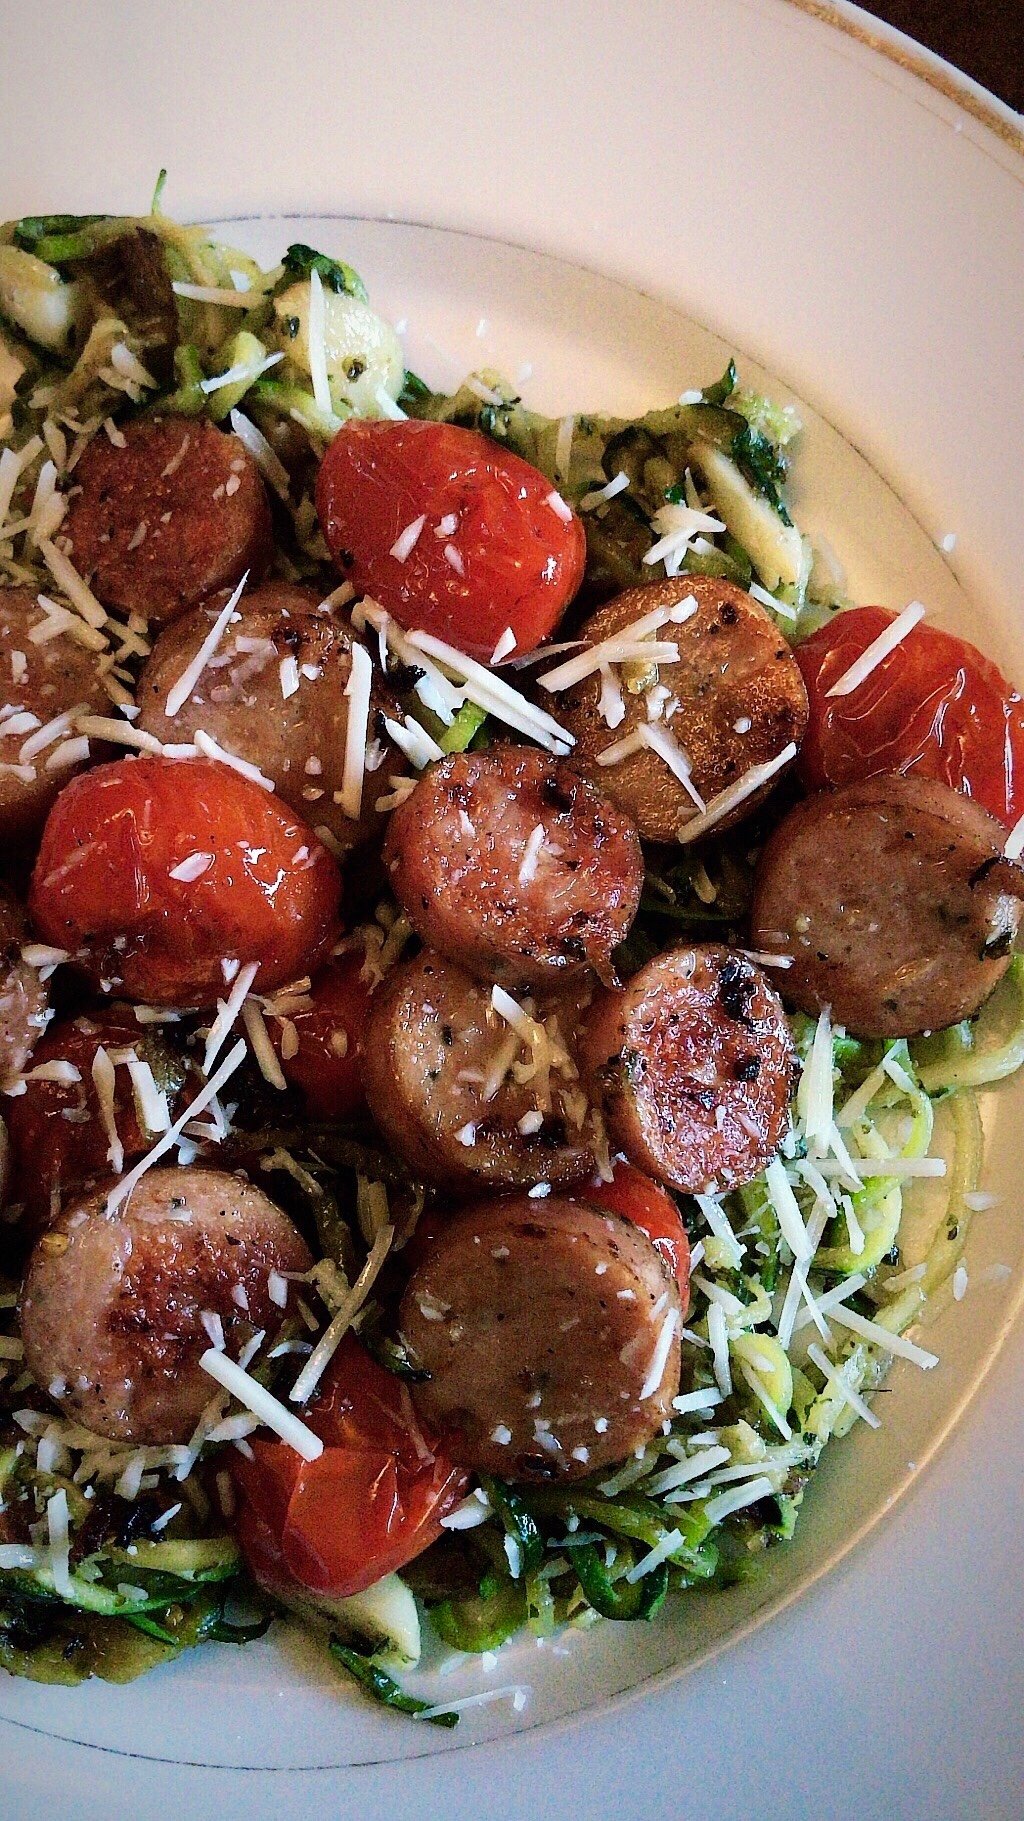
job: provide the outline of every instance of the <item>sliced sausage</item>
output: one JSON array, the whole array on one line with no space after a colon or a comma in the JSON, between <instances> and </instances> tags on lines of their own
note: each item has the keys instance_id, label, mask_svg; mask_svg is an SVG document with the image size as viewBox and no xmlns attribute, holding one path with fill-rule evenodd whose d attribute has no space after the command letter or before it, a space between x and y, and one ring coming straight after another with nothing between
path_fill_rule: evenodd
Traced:
<instances>
[{"instance_id":1,"label":"sliced sausage","mask_svg":"<svg viewBox=\"0 0 1024 1821\"><path fill-rule=\"evenodd\" d=\"M73 473L76 486L62 530L70 542L70 558L104 606L125 614L135 612L156 625L173 619L219 589L233 586L248 569L255 580L267 569L273 551L270 509L260 473L242 442L202 419L143 418L124 425L122 448L101 434L92 440Z\"/></svg>"},{"instance_id":2,"label":"sliced sausage","mask_svg":"<svg viewBox=\"0 0 1024 1821\"><path fill-rule=\"evenodd\" d=\"M216 1387L198 1363L211 1342L202 1314L220 1317L227 1351L234 1356L256 1328L277 1328L285 1312L270 1295L269 1274L306 1271L312 1261L306 1244L286 1214L243 1177L193 1166L150 1170L124 1205L108 1216L104 1188L69 1206L31 1254L21 1296L21 1327L27 1369L67 1415L101 1436L148 1446L187 1442Z\"/></svg>"},{"instance_id":3,"label":"sliced sausage","mask_svg":"<svg viewBox=\"0 0 1024 1821\"><path fill-rule=\"evenodd\" d=\"M808 703L799 667L767 611L740 588L720 578L682 576L622 593L598 610L581 628L581 637L593 643L609 638L652 611L695 599L698 611L682 623L669 622L653 636L678 647L679 659L651 670L637 693L630 692L628 671L622 670L624 717L613 729L600 710L601 679L592 675L557 698L559 717L577 741L574 757L635 821L644 839L669 842L699 812L691 794L659 754L645 746L613 764L601 766L600 754L651 724L671 737L689 762L692 785L705 804L752 769L777 757L791 742L800 743L808 721ZM718 823L720 830L750 813L763 798L767 785Z\"/></svg>"},{"instance_id":4,"label":"sliced sausage","mask_svg":"<svg viewBox=\"0 0 1024 1821\"><path fill-rule=\"evenodd\" d=\"M624 1458L659 1432L679 1388L679 1287L648 1239L631 1222L562 1197L539 1203L521 1195L468 1207L439 1224L432 1245L407 1282L398 1322L411 1364L431 1376L410 1388L418 1410L456 1462L514 1480L579 1479Z\"/></svg>"},{"instance_id":5,"label":"sliced sausage","mask_svg":"<svg viewBox=\"0 0 1024 1821\"><path fill-rule=\"evenodd\" d=\"M570 1060L548 1067L552 1040L564 1057L564 1037L548 1011L537 1013L537 1072L531 1076L533 1053L491 1007L491 991L435 952L426 951L392 970L375 995L364 1041L363 1072L366 1098L380 1129L417 1174L451 1187L486 1182L516 1186L578 1180L592 1173L595 1159L585 1133L587 1103Z\"/></svg>"},{"instance_id":6,"label":"sliced sausage","mask_svg":"<svg viewBox=\"0 0 1024 1821\"><path fill-rule=\"evenodd\" d=\"M377 797L388 792L387 773L396 769L394 750L383 733L383 717L395 714L395 705L378 682L374 683L361 817L354 821L336 799L343 782L349 703L345 690L351 674L353 637L343 624L317 609L319 597L308 589L270 581L243 594L233 620L183 705L170 718L166 712L168 697L198 653L227 597L223 595L182 617L159 634L139 682L140 728L165 742L188 743L201 728L233 754L257 765L274 783L280 797L315 827L326 827L344 852L371 836L384 822L373 806Z\"/></svg>"},{"instance_id":7,"label":"sliced sausage","mask_svg":"<svg viewBox=\"0 0 1024 1821\"><path fill-rule=\"evenodd\" d=\"M21 955L25 937L25 919L20 907L4 887L0 885L0 1085L23 1071L48 1019L48 993L37 969L29 965Z\"/></svg>"},{"instance_id":8,"label":"sliced sausage","mask_svg":"<svg viewBox=\"0 0 1024 1821\"><path fill-rule=\"evenodd\" d=\"M66 763L71 727L64 723L37 752L38 741L58 718L79 707L83 714L107 714L111 707L98 667L97 654L80 646L65 631L40 643L33 635L46 626L48 617L31 588L0 588L0 843L34 832L41 824L61 788L83 763ZM27 742L29 747L24 760L19 757Z\"/></svg>"},{"instance_id":9,"label":"sliced sausage","mask_svg":"<svg viewBox=\"0 0 1024 1821\"><path fill-rule=\"evenodd\" d=\"M23 1242L31 1239L56 1216L63 1202L86 1183L107 1175L122 1156L126 1167L148 1150L159 1134L147 1128L127 1060L130 1055L149 1068L158 1091L165 1094L171 1118L176 1117L182 1103L177 1099L189 1075L183 1055L156 1027L141 1027L128 1006L103 1007L94 1017L84 1014L54 1022L42 1037L32 1057L35 1069L50 1066L50 1075L28 1079L23 1092L7 1101L7 1113L12 1159L11 1201L22 1207L16 1233ZM104 1114L98 1083L103 1081L103 1063L95 1060L102 1047L113 1069L113 1103ZM112 1116L120 1151L113 1147L109 1123Z\"/></svg>"},{"instance_id":10,"label":"sliced sausage","mask_svg":"<svg viewBox=\"0 0 1024 1821\"><path fill-rule=\"evenodd\" d=\"M690 1193L737 1186L752 1180L774 1156L786 1129L793 1070L793 1048L781 1002L762 972L741 955L716 945L670 950L647 963L622 990L601 992L594 1001L580 1055L593 1092L601 1099L612 1136L633 1162L666 1184Z\"/></svg>"},{"instance_id":11,"label":"sliced sausage","mask_svg":"<svg viewBox=\"0 0 1024 1821\"><path fill-rule=\"evenodd\" d=\"M531 748L507 744L483 753L455 755L434 767L391 818L384 854L394 889L418 932L434 947L488 981L539 985L590 967L607 977L613 948L626 936L637 910L643 881L643 859L636 831L626 815L569 766Z\"/></svg>"},{"instance_id":12,"label":"sliced sausage","mask_svg":"<svg viewBox=\"0 0 1024 1821\"><path fill-rule=\"evenodd\" d=\"M836 1021L865 1036L910 1035L972 1017L1006 970L1020 921L1024 868L1001 858L1006 831L983 807L939 782L911 776L886 775L811 797L791 810L773 833L759 859L751 916L753 943L793 957L780 982L788 1001L811 1013L828 1004Z\"/></svg>"}]
</instances>

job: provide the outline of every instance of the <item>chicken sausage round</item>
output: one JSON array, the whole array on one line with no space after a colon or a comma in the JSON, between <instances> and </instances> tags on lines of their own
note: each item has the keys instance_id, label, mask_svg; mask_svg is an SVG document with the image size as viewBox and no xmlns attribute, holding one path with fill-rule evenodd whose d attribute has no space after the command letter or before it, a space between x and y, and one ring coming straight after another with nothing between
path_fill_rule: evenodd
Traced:
<instances>
[{"instance_id":1,"label":"chicken sausage round","mask_svg":"<svg viewBox=\"0 0 1024 1821\"><path fill-rule=\"evenodd\" d=\"M621 990L600 992L591 1009L580 1057L593 1092L600 1097L612 1136L634 1164L665 1183L688 1193L731 1188L751 1181L775 1155L786 1128L795 1056L782 1005L763 973L746 958L723 947L710 945L671 950L649 961Z\"/></svg>"},{"instance_id":2,"label":"chicken sausage round","mask_svg":"<svg viewBox=\"0 0 1024 1821\"><path fill-rule=\"evenodd\" d=\"M588 1107L554 1012L523 1013L526 1042L493 1008L490 993L469 974L430 950L395 968L375 994L364 1040L363 1079L369 1107L386 1138L419 1175L453 1187L485 1183L519 1186L583 1179L594 1170L594 1157L586 1132Z\"/></svg>"},{"instance_id":3,"label":"chicken sausage round","mask_svg":"<svg viewBox=\"0 0 1024 1821\"><path fill-rule=\"evenodd\" d=\"M0 885L0 1084L17 1076L24 1070L33 1049L47 1023L48 993L38 971L23 958L22 950L25 939L25 920L20 907L12 896Z\"/></svg>"},{"instance_id":4,"label":"chicken sausage round","mask_svg":"<svg viewBox=\"0 0 1024 1821\"><path fill-rule=\"evenodd\" d=\"M781 984L788 1001L809 1013L830 1005L834 1019L862 1036L913 1035L973 1016L1006 970L1020 921L1024 868L1001 857L1006 831L980 804L938 782L909 775L885 775L808 798L790 811L768 840L758 865L752 913L752 942L793 958Z\"/></svg>"},{"instance_id":5,"label":"chicken sausage round","mask_svg":"<svg viewBox=\"0 0 1024 1821\"><path fill-rule=\"evenodd\" d=\"M682 606L692 597L697 611L679 622L668 620L653 636L678 647L678 660L648 668L634 664L635 683L624 673L623 717L613 728L602 711L602 678L592 674L558 698L559 718L576 739L575 758L635 822L644 839L669 842L699 813L693 796L655 748L646 743L614 764L601 765L601 754L633 735L669 738L685 757L696 793L706 804L756 766L777 758L790 743L800 743L808 721L807 695L796 661L767 611L740 588L720 578L681 576L624 592L598 610L581 628L581 637L593 644L619 634L652 611ZM749 814L766 792L754 792L717 824L721 829Z\"/></svg>"},{"instance_id":6,"label":"chicken sausage round","mask_svg":"<svg viewBox=\"0 0 1024 1821\"><path fill-rule=\"evenodd\" d=\"M285 1313L270 1295L269 1275L305 1271L311 1263L308 1247L286 1214L243 1178L222 1171L195 1167L152 1169L122 1206L108 1215L104 1188L67 1207L30 1256L21 1296L21 1328L27 1368L65 1414L101 1436L147 1446L187 1442L215 1387L198 1360L213 1341L203 1315L221 1320L227 1351L234 1354L255 1329L277 1326Z\"/></svg>"},{"instance_id":7,"label":"chicken sausage round","mask_svg":"<svg viewBox=\"0 0 1024 1821\"><path fill-rule=\"evenodd\" d=\"M559 1196L540 1203L518 1196L481 1203L445 1219L409 1281L400 1307L399 1328L411 1363L430 1377L410 1387L416 1407L456 1462L513 1480L580 1479L623 1459L660 1430L679 1386L681 1309L678 1286L650 1241L628 1220Z\"/></svg>"},{"instance_id":8,"label":"chicken sausage round","mask_svg":"<svg viewBox=\"0 0 1024 1821\"><path fill-rule=\"evenodd\" d=\"M0 844L36 832L61 788L84 762L72 754L69 712L77 708L82 714L105 715L111 708L99 670L97 653L78 644L66 630L40 641L39 635L53 620L30 588L0 587L0 816Z\"/></svg>"},{"instance_id":9,"label":"chicken sausage round","mask_svg":"<svg viewBox=\"0 0 1024 1821\"><path fill-rule=\"evenodd\" d=\"M359 815L353 818L337 800L343 785L349 705L345 691L351 675L353 640L349 631L330 615L316 611L319 597L308 589L270 581L242 595L233 620L185 700L168 714L168 701L206 639L226 596L183 616L161 632L144 667L138 687L139 727L164 742L189 743L201 729L234 755L258 766L273 782L280 798L315 827L325 827L344 853L372 835L383 822L373 802L388 790L387 771L394 768L394 751L383 732L383 714L395 714L395 705L376 682L370 714L368 760Z\"/></svg>"},{"instance_id":10,"label":"chicken sausage round","mask_svg":"<svg viewBox=\"0 0 1024 1821\"><path fill-rule=\"evenodd\" d=\"M478 754L457 754L436 765L392 816L385 844L385 860L395 892L423 940L488 981L540 985L590 967L607 978L613 949L626 935L638 908L643 879L643 860L637 833L628 817L572 768L534 749L509 744Z\"/></svg>"},{"instance_id":11,"label":"chicken sausage round","mask_svg":"<svg viewBox=\"0 0 1024 1821\"><path fill-rule=\"evenodd\" d=\"M62 528L72 561L105 607L127 614L133 612L157 624L172 620L220 588L233 586L247 570L254 578L266 571L273 549L270 509L260 473L242 442L202 419L143 417L123 426L123 447L100 435L92 440L74 471L75 490Z\"/></svg>"}]
</instances>

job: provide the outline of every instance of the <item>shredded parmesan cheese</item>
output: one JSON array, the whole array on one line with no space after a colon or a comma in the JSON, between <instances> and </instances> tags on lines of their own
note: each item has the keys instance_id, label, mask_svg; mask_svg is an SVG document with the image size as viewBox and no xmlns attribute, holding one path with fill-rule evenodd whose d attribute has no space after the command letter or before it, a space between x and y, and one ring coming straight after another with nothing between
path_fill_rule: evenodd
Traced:
<instances>
[{"instance_id":1,"label":"shredded parmesan cheese","mask_svg":"<svg viewBox=\"0 0 1024 1821\"><path fill-rule=\"evenodd\" d=\"M390 549L390 555L403 564L407 561L423 530L427 518L424 513L405 527Z\"/></svg>"},{"instance_id":2,"label":"shredded parmesan cheese","mask_svg":"<svg viewBox=\"0 0 1024 1821\"><path fill-rule=\"evenodd\" d=\"M828 1358L818 1346L812 1343L807 1349L808 1357L822 1372L829 1387L872 1428L877 1429L881 1427L880 1421L857 1391L848 1383L842 1367Z\"/></svg>"},{"instance_id":3,"label":"shredded parmesan cheese","mask_svg":"<svg viewBox=\"0 0 1024 1821\"><path fill-rule=\"evenodd\" d=\"M203 730L199 728L194 735L194 748L198 754L224 764L269 792L274 792L274 783L255 765L229 752Z\"/></svg>"},{"instance_id":4,"label":"shredded parmesan cheese","mask_svg":"<svg viewBox=\"0 0 1024 1821\"><path fill-rule=\"evenodd\" d=\"M676 833L679 844L688 844L701 837L725 818L738 805L762 789L764 785L796 757L797 746L791 741L772 759L753 767L709 801L704 811L681 825Z\"/></svg>"},{"instance_id":5,"label":"shredded parmesan cheese","mask_svg":"<svg viewBox=\"0 0 1024 1821\"><path fill-rule=\"evenodd\" d=\"M362 1271L338 1309L296 1380L289 1394L291 1403L304 1403L311 1396L339 1345L365 1301L382 1267L392 1245L395 1229L390 1223L381 1228L372 1246Z\"/></svg>"},{"instance_id":6,"label":"shredded parmesan cheese","mask_svg":"<svg viewBox=\"0 0 1024 1821\"><path fill-rule=\"evenodd\" d=\"M247 964L237 970L229 997L226 1001L218 1001L217 1014L208 1034L203 1061L203 1073L208 1076L215 1060L235 1023L244 1002L251 991L259 966L258 962Z\"/></svg>"},{"instance_id":7,"label":"shredded parmesan cheese","mask_svg":"<svg viewBox=\"0 0 1024 1821\"><path fill-rule=\"evenodd\" d=\"M106 1203L106 1212L108 1216L130 1195L144 1175L180 1138L186 1125L213 1102L220 1090L245 1059L246 1047L244 1041L239 1041L232 1049L221 1066L196 1097L145 1156L109 1192Z\"/></svg>"},{"instance_id":8,"label":"shredded parmesan cheese","mask_svg":"<svg viewBox=\"0 0 1024 1821\"><path fill-rule=\"evenodd\" d=\"M255 424L236 408L231 411L230 420L233 431L244 445L265 478L280 498L286 501L289 497L290 483L287 471L270 444Z\"/></svg>"},{"instance_id":9,"label":"shredded parmesan cheese","mask_svg":"<svg viewBox=\"0 0 1024 1821\"><path fill-rule=\"evenodd\" d=\"M318 1436L243 1368L221 1351L211 1348L201 1355L199 1362L201 1368L306 1460L317 1460L324 1451L323 1440Z\"/></svg>"},{"instance_id":10,"label":"shredded parmesan cheese","mask_svg":"<svg viewBox=\"0 0 1024 1821\"><path fill-rule=\"evenodd\" d=\"M165 716L170 719L174 717L190 697L204 670L216 651L229 623L235 615L235 609L248 580L248 570L240 581L216 619L210 631L190 663L168 695L165 707Z\"/></svg>"},{"instance_id":11,"label":"shredded parmesan cheese","mask_svg":"<svg viewBox=\"0 0 1024 1821\"><path fill-rule=\"evenodd\" d=\"M70 1551L68 1499L66 1490L61 1486L47 1501L46 1509L50 1557L50 1567L53 1579L54 1590L61 1598L70 1599L72 1595L69 1564Z\"/></svg>"},{"instance_id":12,"label":"shredded parmesan cheese","mask_svg":"<svg viewBox=\"0 0 1024 1821\"><path fill-rule=\"evenodd\" d=\"M354 822L361 816L366 756L366 740L370 709L372 678L372 664L366 648L360 644L352 644L351 668L345 691L348 707L346 726L344 764L340 803L344 813Z\"/></svg>"},{"instance_id":13,"label":"shredded parmesan cheese","mask_svg":"<svg viewBox=\"0 0 1024 1821\"><path fill-rule=\"evenodd\" d=\"M812 1255L807 1230L781 1158L777 1157L766 1167L765 1180L769 1196L779 1222L780 1230L796 1261L808 1260Z\"/></svg>"},{"instance_id":14,"label":"shredded parmesan cheese","mask_svg":"<svg viewBox=\"0 0 1024 1821\"><path fill-rule=\"evenodd\" d=\"M253 1054L264 1078L275 1089L284 1090L287 1084L269 1036L260 1006L254 998L247 997L242 1006L242 1018Z\"/></svg>"},{"instance_id":15,"label":"shredded parmesan cheese","mask_svg":"<svg viewBox=\"0 0 1024 1821\"><path fill-rule=\"evenodd\" d=\"M628 657L650 657L652 664L660 660L654 655L658 647L650 642L652 635L668 624L683 624L698 612L696 599L691 595L670 606L653 610L601 641L588 647L577 656L538 677L538 683L550 692L561 693L601 668L602 664L622 661L624 651ZM678 646L669 657L663 657L660 661L669 662L678 660Z\"/></svg>"},{"instance_id":16,"label":"shredded parmesan cheese","mask_svg":"<svg viewBox=\"0 0 1024 1821\"><path fill-rule=\"evenodd\" d=\"M909 604L869 645L861 655L836 681L826 692L826 699L846 696L854 692L909 634L924 617L926 610L922 603L915 601Z\"/></svg>"}]
</instances>

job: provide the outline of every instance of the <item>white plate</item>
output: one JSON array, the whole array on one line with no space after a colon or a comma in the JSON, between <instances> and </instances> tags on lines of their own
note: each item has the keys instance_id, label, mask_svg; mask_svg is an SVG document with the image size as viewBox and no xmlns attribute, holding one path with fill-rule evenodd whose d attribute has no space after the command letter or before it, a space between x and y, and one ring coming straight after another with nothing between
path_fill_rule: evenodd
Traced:
<instances>
[{"instance_id":1,"label":"white plate","mask_svg":"<svg viewBox=\"0 0 1024 1821\"><path fill-rule=\"evenodd\" d=\"M411 357L431 377L446 381L468 364L534 365L527 391L543 407L640 407L713 375L729 346L757 353L872 456L874 469L813 417L799 463L801 519L830 533L862 598L925 598L941 623L978 626L987 649L1024 675L1015 623L1023 383L1018 360L1024 165L1000 131L876 54L780 4L658 6L499 10L483 25L455 4L419 23L403 7L363 14L284 6L216 9L199 45L184 40L202 16L186 4L162 8L160 32L131 15L131 59L147 76L145 97L120 90L128 47L116 5L63 13L62 36L75 94L48 85L47 133L4 160L0 208L136 206L157 163L171 164L170 207L192 217L293 206L425 220L568 254L570 266L479 240L374 221L246 224L237 234L267 257L300 233L353 259L382 307L409 319ZM979 1814L1010 1813L1020 1745L999 1733L1020 1629L1021 1545L1006 1510L1020 1496L1019 1347L916 1495L811 1598L709 1667L580 1733L520 1742L497 1757L573 1813L680 1813L674 1780L714 1774L707 1812L762 1811L769 1789L781 1814L843 1812L842 1790L859 1786L858 1813L953 1815L969 1765ZM459 1743L566 1715L696 1657L816 1576L916 1476L990 1359L1022 1286L1011 1102L1004 1095L992 1109L993 1167L1008 1193L996 1213L979 1219L967 1258L976 1283L990 1263L1011 1264L1011 1280L975 1289L934 1330L943 1365L932 1374L897 1373L885 1428L834 1451L791 1551L778 1551L763 1585L685 1608L670 1622L573 1639L566 1657L521 1646L502 1654L494 1682L528 1681L535 1692L521 1720L496 1707L468 1716L454 1739L341 1701L333 1682L289 1650L208 1651L133 1689L50 1692L11 1682L0 1687L12 1817L75 1781L80 1803L144 1817L177 1804L231 1818L254 1812L251 1776L230 1766L310 1768L266 1783L265 1809L280 1815L357 1790L366 1813L445 1797L445 1813L507 1812L485 1753L448 1755ZM1006 1664L1002 1684L979 1661L957 1667L970 1692L972 1725L946 1738L941 1766L919 1747L939 1732L947 1691L939 1645L984 1631L987 1663ZM222 123L187 143L182 98L200 76L223 100ZM557 1801L573 1742L586 1753L588 1793ZM338 1774L326 1768L437 1750L440 1762ZM880 1665L915 1716L907 1728L879 1697ZM917 1796L886 1795L881 1771L916 1778ZM36 18L17 7L12 34L33 46ZM580 270L580 264L622 277L668 304ZM480 1684L475 1668L439 1684L454 1693ZM673 304L724 331L726 344L679 316ZM934 546L951 529L959 535L951 565ZM106 1748L83 1752L17 1726ZM17 94L9 134L34 113ZM812 1779L805 1753L814 1738L821 1771ZM971 222L971 263L962 260L963 222Z\"/></svg>"}]
</instances>

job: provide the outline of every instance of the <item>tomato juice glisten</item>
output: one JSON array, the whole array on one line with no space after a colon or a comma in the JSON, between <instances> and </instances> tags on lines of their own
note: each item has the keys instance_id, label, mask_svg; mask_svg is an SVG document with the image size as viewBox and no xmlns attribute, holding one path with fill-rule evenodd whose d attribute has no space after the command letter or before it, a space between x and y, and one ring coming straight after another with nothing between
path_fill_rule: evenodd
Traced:
<instances>
[{"instance_id":1,"label":"tomato juice glisten","mask_svg":"<svg viewBox=\"0 0 1024 1821\"><path fill-rule=\"evenodd\" d=\"M878 1387L895 1356L925 1371L936 1361L916 1329L960 1262L983 1157L975 1090L1016 1068L1024 1039L1024 965L1014 957L1024 887L1021 698L987 658L910 607L850 606L785 504L797 417L726 374L639 419L543 418L490 371L445 396L414 375L351 267L297 243L272 271L161 214L23 218L0 234L0 1630L2 1666L37 1680L128 1679L210 1639L259 1636L282 1612L326 1637L336 1663L384 1705L454 1725L394 1678L417 1665L423 1626L460 1652L608 1618L641 1621L697 1585L728 1585L791 1537L822 1449L856 1424L880 1425Z\"/></svg>"}]
</instances>

